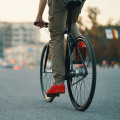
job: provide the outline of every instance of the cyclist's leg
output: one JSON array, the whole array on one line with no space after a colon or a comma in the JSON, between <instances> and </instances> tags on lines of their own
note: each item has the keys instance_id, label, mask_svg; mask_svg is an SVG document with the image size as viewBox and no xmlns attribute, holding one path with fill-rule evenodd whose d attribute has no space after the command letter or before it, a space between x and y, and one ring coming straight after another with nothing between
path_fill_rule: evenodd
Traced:
<instances>
[{"instance_id":1,"label":"cyclist's leg","mask_svg":"<svg viewBox=\"0 0 120 120\"><path fill-rule=\"evenodd\" d=\"M85 0L83 0L83 5L82 3L81 7L76 7L73 12L72 15L72 19L71 32L75 37L78 37L80 34L79 30L76 24L77 18L78 20L79 14L80 14L84 4Z\"/></svg>"},{"instance_id":2,"label":"cyclist's leg","mask_svg":"<svg viewBox=\"0 0 120 120\"><path fill-rule=\"evenodd\" d=\"M49 24L50 22L49 27L50 35L51 39L49 43L50 45L52 61L52 65L53 73L55 81L55 83L59 83L64 82L65 70L64 52L64 33L66 25L67 13L67 8L66 10L65 6L67 2L67 0L50 0L48 1L49 9Z\"/></svg>"},{"instance_id":3,"label":"cyclist's leg","mask_svg":"<svg viewBox=\"0 0 120 120\"><path fill-rule=\"evenodd\" d=\"M85 0L83 0L83 5L82 3L81 7L76 7L73 12L72 15L72 19L71 32L73 35L73 36L78 37L80 36L80 32L76 24L77 18L78 20L79 14L80 14L84 4ZM82 55L84 58L85 60L86 52L86 46L83 42L79 42L78 45L79 48L82 54ZM73 54L76 59L77 57L78 59L78 53L76 49L73 51Z\"/></svg>"}]
</instances>

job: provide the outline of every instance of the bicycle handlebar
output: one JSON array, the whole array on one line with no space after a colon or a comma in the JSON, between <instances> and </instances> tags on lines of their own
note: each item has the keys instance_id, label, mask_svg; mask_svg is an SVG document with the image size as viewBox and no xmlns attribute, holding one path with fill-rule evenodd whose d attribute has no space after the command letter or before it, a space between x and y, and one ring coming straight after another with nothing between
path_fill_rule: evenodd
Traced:
<instances>
[{"instance_id":1,"label":"bicycle handlebar","mask_svg":"<svg viewBox=\"0 0 120 120\"><path fill-rule=\"evenodd\" d=\"M46 29L49 25L49 23L45 22L44 27L46 27ZM39 22L34 22L34 25L37 25L38 23Z\"/></svg>"}]
</instances>

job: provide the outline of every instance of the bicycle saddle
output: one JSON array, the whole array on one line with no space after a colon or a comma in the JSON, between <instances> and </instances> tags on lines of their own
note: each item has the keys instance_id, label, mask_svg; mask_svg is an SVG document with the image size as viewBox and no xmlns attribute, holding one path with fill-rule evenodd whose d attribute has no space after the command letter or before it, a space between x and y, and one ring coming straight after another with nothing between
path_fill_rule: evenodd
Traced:
<instances>
[{"instance_id":1,"label":"bicycle saddle","mask_svg":"<svg viewBox=\"0 0 120 120\"><path fill-rule=\"evenodd\" d=\"M82 0L69 0L69 1L66 6L67 9L71 8L80 7L82 2Z\"/></svg>"}]
</instances>

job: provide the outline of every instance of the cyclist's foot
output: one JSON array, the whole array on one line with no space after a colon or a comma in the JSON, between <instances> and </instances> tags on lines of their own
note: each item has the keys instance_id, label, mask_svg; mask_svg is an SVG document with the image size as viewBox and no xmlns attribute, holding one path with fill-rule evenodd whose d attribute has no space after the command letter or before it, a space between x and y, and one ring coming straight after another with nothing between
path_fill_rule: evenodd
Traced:
<instances>
[{"instance_id":1,"label":"cyclist's foot","mask_svg":"<svg viewBox=\"0 0 120 120\"><path fill-rule=\"evenodd\" d=\"M57 85L54 83L52 87L48 90L47 91L46 93L47 95L52 94L60 94L58 93L64 94L65 92L65 87L64 83L59 84Z\"/></svg>"},{"instance_id":2,"label":"cyclist's foot","mask_svg":"<svg viewBox=\"0 0 120 120\"><path fill-rule=\"evenodd\" d=\"M86 58L86 46L84 42L80 41L78 43L78 47L82 55L84 61ZM78 58L78 53L76 49L76 58Z\"/></svg>"},{"instance_id":3,"label":"cyclist's foot","mask_svg":"<svg viewBox=\"0 0 120 120\"><path fill-rule=\"evenodd\" d=\"M86 58L86 46L84 42L80 41L78 45L80 49L83 59L84 61Z\"/></svg>"},{"instance_id":4,"label":"cyclist's foot","mask_svg":"<svg viewBox=\"0 0 120 120\"><path fill-rule=\"evenodd\" d=\"M84 68L84 65L83 64L79 64L78 67L80 68ZM86 68L87 66L87 64L85 63Z\"/></svg>"}]
</instances>

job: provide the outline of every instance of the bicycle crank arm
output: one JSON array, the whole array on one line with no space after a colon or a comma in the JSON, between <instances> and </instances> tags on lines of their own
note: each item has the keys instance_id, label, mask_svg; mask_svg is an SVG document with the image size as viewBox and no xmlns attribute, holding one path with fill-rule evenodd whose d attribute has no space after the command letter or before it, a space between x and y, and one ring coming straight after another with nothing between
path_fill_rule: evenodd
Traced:
<instances>
[{"instance_id":1,"label":"bicycle crank arm","mask_svg":"<svg viewBox=\"0 0 120 120\"><path fill-rule=\"evenodd\" d=\"M72 71L66 76L74 77L83 76L83 77L87 76L88 72L87 74L84 70L77 70L75 71L76 70Z\"/></svg>"}]
</instances>

